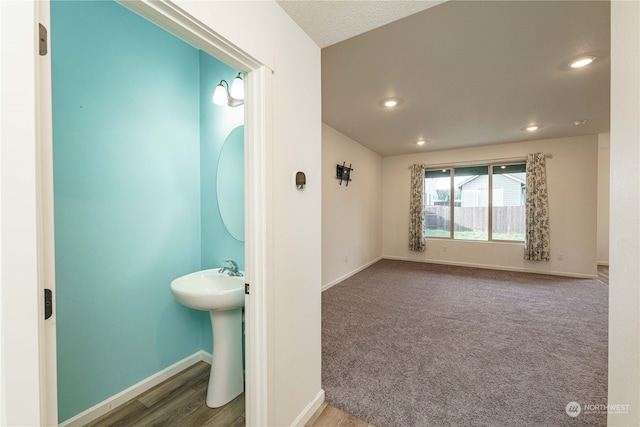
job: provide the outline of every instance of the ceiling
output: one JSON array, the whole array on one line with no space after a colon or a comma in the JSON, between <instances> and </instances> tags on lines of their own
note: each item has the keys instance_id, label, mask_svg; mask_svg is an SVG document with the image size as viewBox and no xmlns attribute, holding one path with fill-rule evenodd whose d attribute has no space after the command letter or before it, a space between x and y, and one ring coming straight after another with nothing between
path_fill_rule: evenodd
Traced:
<instances>
[{"instance_id":1,"label":"ceiling","mask_svg":"<svg viewBox=\"0 0 640 427\"><path fill-rule=\"evenodd\" d=\"M319 47L323 48L416 13L441 3L446 0L432 1L422 0L418 1L402 0L387 1L383 0L336 0L323 1L291 0L278 0L279 4L314 41Z\"/></svg>"},{"instance_id":2,"label":"ceiling","mask_svg":"<svg viewBox=\"0 0 640 427\"><path fill-rule=\"evenodd\" d=\"M609 131L610 43L609 1L453 1L444 2L380 1L285 1L278 2L322 49L322 121L383 156L521 141L601 133ZM597 60L582 69L570 69L570 60L583 55L595 55ZM402 103L393 108L383 107L382 100L389 97L399 97ZM541 128L533 133L523 129L532 123ZM428 142L420 147L415 143L422 138ZM583 120L587 123L577 125L573 122Z\"/></svg>"}]
</instances>

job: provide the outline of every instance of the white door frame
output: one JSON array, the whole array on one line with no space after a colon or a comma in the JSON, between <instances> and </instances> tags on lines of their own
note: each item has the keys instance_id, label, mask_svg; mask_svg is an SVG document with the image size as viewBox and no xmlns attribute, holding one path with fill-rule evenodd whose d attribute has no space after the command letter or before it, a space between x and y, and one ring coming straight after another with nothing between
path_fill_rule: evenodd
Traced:
<instances>
[{"instance_id":1,"label":"white door frame","mask_svg":"<svg viewBox=\"0 0 640 427\"><path fill-rule=\"evenodd\" d=\"M270 184L268 169L268 155L271 144L271 123L269 110L273 71L167 0L142 0L138 1L118 0L121 4L198 48L233 67L246 73L245 136L245 237L245 262L248 282L251 286L251 294L245 298L246 358L245 417L248 426L262 426L267 424L268 417L267 348L268 312L267 307L268 260L267 247L268 202L266 198ZM50 55L38 71L41 132L38 136L39 156L38 164L40 185L37 189L37 198L41 206L40 215L42 226L38 235L39 251L38 273L40 278L40 293L46 287L53 288L55 284L53 218L53 159L52 152ZM44 397L42 418L45 425L57 425L57 394L55 324L55 308L53 320L40 330L40 363L44 371L43 385ZM39 2L40 21L49 28L49 0Z\"/></svg>"},{"instance_id":2,"label":"white door frame","mask_svg":"<svg viewBox=\"0 0 640 427\"><path fill-rule=\"evenodd\" d=\"M38 163L37 144L39 133L37 102L37 24L33 26L37 13L37 6L35 1L0 2L0 56L3 60L0 75L1 124L0 129L0 267L0 324L1 332L0 355L0 425L42 425L44 421L44 376L41 363L43 328L41 285L43 268L40 247L41 231L37 196L38 180Z\"/></svg>"},{"instance_id":3,"label":"white door frame","mask_svg":"<svg viewBox=\"0 0 640 427\"><path fill-rule=\"evenodd\" d=\"M42 296L45 288L51 290L55 302L55 251L53 197L53 157L52 134L52 95L50 37L47 38L47 55L36 54L36 112L37 116L36 155L36 183L38 231L38 292ZM58 425L56 330L57 317L54 303L52 316L45 321L41 306L39 334L39 355L41 374L41 404L43 408L42 417L47 425ZM50 34L50 9L48 1L36 1L36 29L41 23Z\"/></svg>"}]
</instances>

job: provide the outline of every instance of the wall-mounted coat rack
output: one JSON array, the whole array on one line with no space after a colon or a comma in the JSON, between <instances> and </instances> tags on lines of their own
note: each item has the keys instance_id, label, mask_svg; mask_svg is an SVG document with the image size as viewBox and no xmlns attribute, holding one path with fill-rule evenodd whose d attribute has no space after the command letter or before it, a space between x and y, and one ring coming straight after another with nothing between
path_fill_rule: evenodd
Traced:
<instances>
[{"instance_id":1,"label":"wall-mounted coat rack","mask_svg":"<svg viewBox=\"0 0 640 427\"><path fill-rule=\"evenodd\" d=\"M350 173L354 170L351 166L351 164L347 167L344 161L342 165L338 164L336 168L336 179L340 179L340 186L344 180L346 182L345 186L348 186L349 182L350 180L351 182Z\"/></svg>"}]
</instances>

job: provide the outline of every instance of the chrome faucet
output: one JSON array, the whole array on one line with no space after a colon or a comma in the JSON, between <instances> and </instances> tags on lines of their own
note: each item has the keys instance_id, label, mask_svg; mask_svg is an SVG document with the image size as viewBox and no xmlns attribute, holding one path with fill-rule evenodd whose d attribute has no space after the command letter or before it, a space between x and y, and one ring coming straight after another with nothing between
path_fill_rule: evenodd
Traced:
<instances>
[{"instance_id":1,"label":"chrome faucet","mask_svg":"<svg viewBox=\"0 0 640 427\"><path fill-rule=\"evenodd\" d=\"M244 275L238 270L238 266L236 262L232 260L225 260L224 262L229 264L228 268L227 266L226 266L219 269L220 274L226 271L227 271L229 276L233 276L240 277Z\"/></svg>"}]
</instances>

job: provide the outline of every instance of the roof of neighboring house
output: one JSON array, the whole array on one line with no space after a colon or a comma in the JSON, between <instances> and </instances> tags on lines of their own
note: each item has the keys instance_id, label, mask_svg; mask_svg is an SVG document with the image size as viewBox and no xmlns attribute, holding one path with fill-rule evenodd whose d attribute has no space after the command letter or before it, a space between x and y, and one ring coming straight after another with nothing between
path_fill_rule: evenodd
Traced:
<instances>
[{"instance_id":1,"label":"roof of neighboring house","mask_svg":"<svg viewBox=\"0 0 640 427\"><path fill-rule=\"evenodd\" d=\"M473 175L468 178L457 185L457 188L461 188L465 185L479 177L481 175ZM500 174L505 177L513 180L523 185L526 185L526 181L514 176L510 174Z\"/></svg>"}]
</instances>

